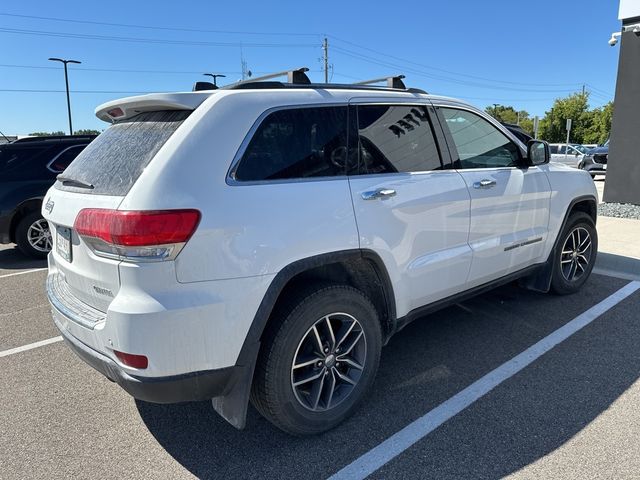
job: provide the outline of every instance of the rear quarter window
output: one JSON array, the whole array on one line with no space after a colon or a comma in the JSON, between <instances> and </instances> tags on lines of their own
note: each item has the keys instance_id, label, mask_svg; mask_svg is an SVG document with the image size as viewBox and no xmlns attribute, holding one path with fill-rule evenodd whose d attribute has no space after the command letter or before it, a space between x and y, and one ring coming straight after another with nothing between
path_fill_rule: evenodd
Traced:
<instances>
[{"instance_id":1,"label":"rear quarter window","mask_svg":"<svg viewBox=\"0 0 640 480\"><path fill-rule=\"evenodd\" d=\"M94 189L77 188L57 182L55 187L61 190L74 191L90 194L125 196L156 154L191 112L182 111L163 111L142 113L131 118L112 125L87 146L64 171L64 177L92 184Z\"/></svg>"}]
</instances>

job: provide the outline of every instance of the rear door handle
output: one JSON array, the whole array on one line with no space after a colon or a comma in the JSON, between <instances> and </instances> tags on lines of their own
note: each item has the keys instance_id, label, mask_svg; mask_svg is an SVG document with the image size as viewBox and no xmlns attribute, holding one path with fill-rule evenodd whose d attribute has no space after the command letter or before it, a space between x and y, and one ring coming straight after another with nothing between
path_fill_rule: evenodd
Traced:
<instances>
[{"instance_id":1,"label":"rear door handle","mask_svg":"<svg viewBox=\"0 0 640 480\"><path fill-rule=\"evenodd\" d=\"M476 189L487 189L496 186L496 182L495 180L487 179L482 179L482 180L474 182L472 186Z\"/></svg>"},{"instance_id":2,"label":"rear door handle","mask_svg":"<svg viewBox=\"0 0 640 480\"><path fill-rule=\"evenodd\" d=\"M374 190L370 191L366 191L361 194L362 200L371 200L388 198L392 197L396 195L396 191L392 189L384 188Z\"/></svg>"}]
</instances>

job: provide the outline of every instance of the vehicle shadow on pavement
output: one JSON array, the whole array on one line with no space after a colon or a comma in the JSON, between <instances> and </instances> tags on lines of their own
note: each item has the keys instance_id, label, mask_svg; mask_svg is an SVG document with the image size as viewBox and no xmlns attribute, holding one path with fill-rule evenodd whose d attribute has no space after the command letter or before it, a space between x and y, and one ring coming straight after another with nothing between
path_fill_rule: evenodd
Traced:
<instances>
[{"instance_id":1,"label":"vehicle shadow on pavement","mask_svg":"<svg viewBox=\"0 0 640 480\"><path fill-rule=\"evenodd\" d=\"M624 285L626 281L594 275L578 294L566 297L531 293L510 285L419 320L398 334L383 351L380 370L372 392L356 414L339 427L323 435L309 438L293 438L274 428L251 408L246 430L237 431L214 413L209 402L174 405L158 405L137 401L138 413L160 445L179 463L199 478L325 478L338 470L487 373L574 318ZM570 439L610 406L640 376L640 356L633 353L640 342L640 331L629 318L610 324L596 321L444 425L375 474L385 478L496 478L516 471L548 454Z\"/></svg>"},{"instance_id":2,"label":"vehicle shadow on pavement","mask_svg":"<svg viewBox=\"0 0 640 480\"><path fill-rule=\"evenodd\" d=\"M12 270L38 268L43 268L47 266L47 262L46 259L32 259L27 257L16 247L12 248L4 248L0 250L0 269Z\"/></svg>"}]
</instances>

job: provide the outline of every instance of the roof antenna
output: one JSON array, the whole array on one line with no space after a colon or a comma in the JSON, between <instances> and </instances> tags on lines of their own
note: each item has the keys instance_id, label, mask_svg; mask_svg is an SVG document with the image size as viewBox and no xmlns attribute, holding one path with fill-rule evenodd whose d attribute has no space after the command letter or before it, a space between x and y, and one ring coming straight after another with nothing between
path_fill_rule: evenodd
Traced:
<instances>
[{"instance_id":1,"label":"roof antenna","mask_svg":"<svg viewBox=\"0 0 640 480\"><path fill-rule=\"evenodd\" d=\"M215 88L219 87L217 85L216 79L219 77L226 77L226 75L222 74L217 74L207 73L202 74L205 76L209 76L213 78L213 84Z\"/></svg>"}]
</instances>

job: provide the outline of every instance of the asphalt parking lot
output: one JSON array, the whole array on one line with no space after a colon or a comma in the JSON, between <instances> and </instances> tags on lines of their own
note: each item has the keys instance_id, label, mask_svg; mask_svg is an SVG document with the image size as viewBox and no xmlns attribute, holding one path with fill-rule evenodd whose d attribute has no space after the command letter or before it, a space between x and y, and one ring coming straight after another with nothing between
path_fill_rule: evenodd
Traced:
<instances>
[{"instance_id":1,"label":"asphalt parking lot","mask_svg":"<svg viewBox=\"0 0 640 480\"><path fill-rule=\"evenodd\" d=\"M246 430L238 432L215 414L208 402L163 406L136 401L75 357L61 341L24 351L14 349L57 336L43 289L45 262L26 262L12 246L0 248L0 471L1 478L327 478L362 478L348 467L367 464L370 452L389 438L528 349L590 311L630 282L594 274L580 293L567 297L529 293L512 284L429 316L408 326L384 348L381 366L373 391L357 414L335 430L315 438L293 438L278 431L251 409ZM640 290L636 290L601 314L553 348L519 370L426 435L418 435L411 444L372 473L370 478L640 478L640 468L640 380Z\"/></svg>"}]
</instances>

